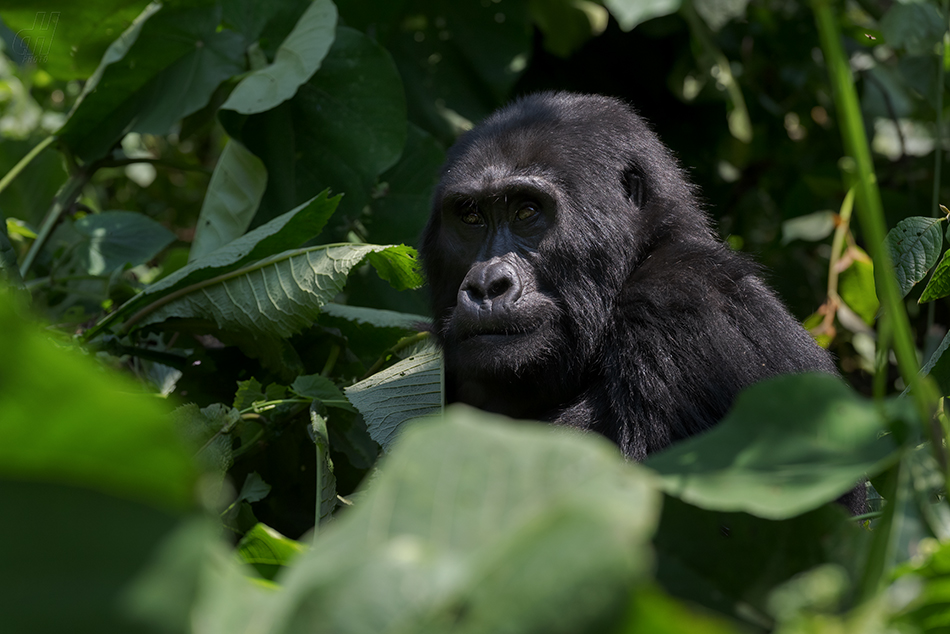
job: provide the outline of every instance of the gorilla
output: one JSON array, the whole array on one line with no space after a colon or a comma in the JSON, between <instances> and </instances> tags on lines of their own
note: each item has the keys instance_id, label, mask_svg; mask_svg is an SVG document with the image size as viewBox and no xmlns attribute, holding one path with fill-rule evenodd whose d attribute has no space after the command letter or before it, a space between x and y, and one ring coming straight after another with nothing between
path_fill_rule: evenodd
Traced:
<instances>
[{"instance_id":1,"label":"gorilla","mask_svg":"<svg viewBox=\"0 0 950 634\"><path fill-rule=\"evenodd\" d=\"M517 418L541 420L600 433L617 443L628 458L640 461L673 442L709 428L725 415L739 391L758 380L782 373L817 371L838 374L831 358L797 322L763 280L758 266L720 241L677 162L642 118L617 98L559 92L530 95L498 111L460 138L449 151L419 248L431 291L435 334L444 352L446 399Z\"/></svg>"}]
</instances>

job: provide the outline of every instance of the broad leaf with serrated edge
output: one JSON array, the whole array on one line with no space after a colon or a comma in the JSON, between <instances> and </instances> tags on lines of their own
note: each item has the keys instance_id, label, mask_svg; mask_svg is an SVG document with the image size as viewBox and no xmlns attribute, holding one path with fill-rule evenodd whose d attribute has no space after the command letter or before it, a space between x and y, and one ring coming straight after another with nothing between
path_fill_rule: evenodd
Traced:
<instances>
[{"instance_id":1,"label":"broad leaf with serrated edge","mask_svg":"<svg viewBox=\"0 0 950 634\"><path fill-rule=\"evenodd\" d=\"M300 245L318 235L336 208L341 196L328 198L326 190L309 201L236 239L205 256L189 264L146 288L143 292L125 303L115 312L84 334L87 341L95 337L113 322L127 317L164 297L188 287L234 270L246 264Z\"/></svg>"},{"instance_id":2,"label":"broad leaf with serrated edge","mask_svg":"<svg viewBox=\"0 0 950 634\"><path fill-rule=\"evenodd\" d=\"M944 218L910 217L899 222L896 227L889 232L885 240L885 246L895 267L895 271L903 297L907 294L915 284L924 278L939 256L943 238L940 225Z\"/></svg>"},{"instance_id":3,"label":"broad leaf with serrated edge","mask_svg":"<svg viewBox=\"0 0 950 634\"><path fill-rule=\"evenodd\" d=\"M375 266L380 260L386 263L385 272L391 276L389 281L399 288L398 284L421 284L422 278L415 270L414 252L410 247L396 246L342 244L333 246L326 245L284 252L186 288L143 310L127 322L127 327L139 327L164 321L171 318L194 318L212 320L221 330L233 330L286 338L307 328L320 313L322 307L342 291L350 271L367 259ZM378 255L376 259L368 258L372 254Z\"/></svg>"},{"instance_id":4,"label":"broad leaf with serrated edge","mask_svg":"<svg viewBox=\"0 0 950 634\"><path fill-rule=\"evenodd\" d=\"M403 424L412 419L438 412L442 405L442 354L435 345L431 345L428 349L402 360L390 367L344 390L347 397L364 416L370 436L387 450L398 435Z\"/></svg>"}]
</instances>

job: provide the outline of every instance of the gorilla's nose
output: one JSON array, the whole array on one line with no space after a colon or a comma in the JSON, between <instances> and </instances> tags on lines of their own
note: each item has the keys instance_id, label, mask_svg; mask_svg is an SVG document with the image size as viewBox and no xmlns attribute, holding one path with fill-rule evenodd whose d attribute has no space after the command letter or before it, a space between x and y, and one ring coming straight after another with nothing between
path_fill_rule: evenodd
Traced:
<instances>
[{"instance_id":1,"label":"gorilla's nose","mask_svg":"<svg viewBox=\"0 0 950 634\"><path fill-rule=\"evenodd\" d=\"M467 274L460 287L457 303L462 310L487 311L504 310L509 308L521 297L523 285L516 267L506 260L495 258L489 261L476 263Z\"/></svg>"}]
</instances>

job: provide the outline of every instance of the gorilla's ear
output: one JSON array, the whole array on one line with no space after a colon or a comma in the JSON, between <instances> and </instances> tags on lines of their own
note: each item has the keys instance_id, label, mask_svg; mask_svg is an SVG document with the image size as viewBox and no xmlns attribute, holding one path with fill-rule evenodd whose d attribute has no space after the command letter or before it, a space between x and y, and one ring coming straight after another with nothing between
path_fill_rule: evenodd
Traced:
<instances>
[{"instance_id":1,"label":"gorilla's ear","mask_svg":"<svg viewBox=\"0 0 950 634\"><path fill-rule=\"evenodd\" d=\"M638 209L643 207L646 197L646 192L644 179L639 168L635 166L629 166L625 171L623 175L623 183L627 197L629 198Z\"/></svg>"}]
</instances>

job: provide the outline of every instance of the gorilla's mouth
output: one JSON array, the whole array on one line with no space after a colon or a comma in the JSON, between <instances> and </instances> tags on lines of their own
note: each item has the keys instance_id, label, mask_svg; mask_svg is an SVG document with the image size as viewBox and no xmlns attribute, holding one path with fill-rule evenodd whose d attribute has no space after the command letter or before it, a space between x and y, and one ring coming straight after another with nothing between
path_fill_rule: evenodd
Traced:
<instances>
[{"instance_id":1,"label":"gorilla's mouth","mask_svg":"<svg viewBox=\"0 0 950 634\"><path fill-rule=\"evenodd\" d=\"M514 330L498 328L481 328L483 329L473 328L455 332L455 340L460 343L475 340L484 343L493 344L510 342L528 335L534 332L534 329L528 330Z\"/></svg>"}]
</instances>

